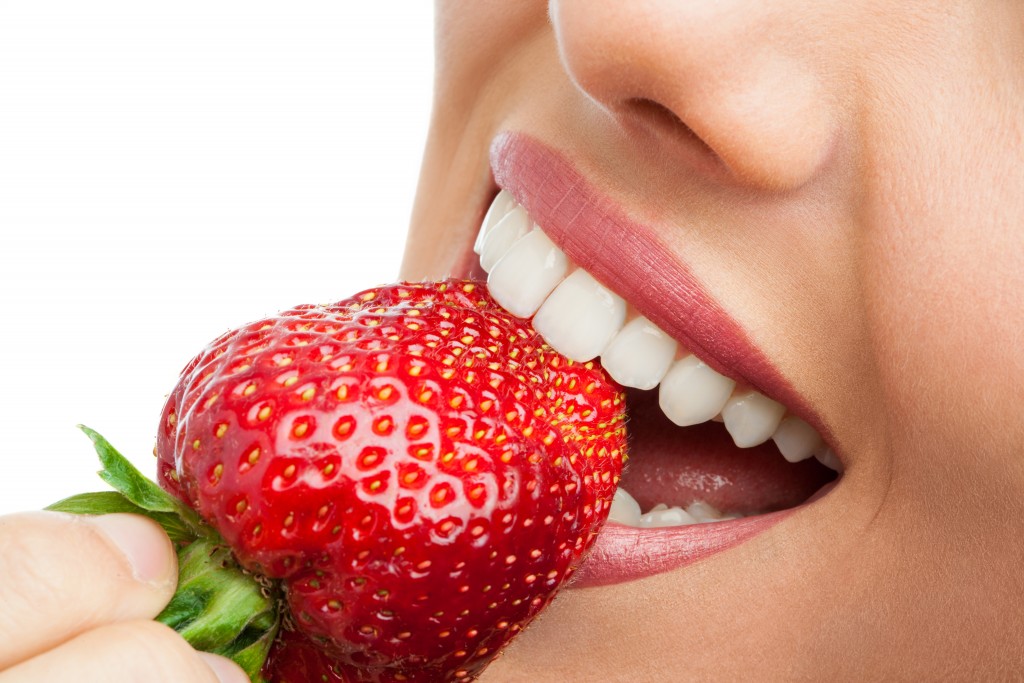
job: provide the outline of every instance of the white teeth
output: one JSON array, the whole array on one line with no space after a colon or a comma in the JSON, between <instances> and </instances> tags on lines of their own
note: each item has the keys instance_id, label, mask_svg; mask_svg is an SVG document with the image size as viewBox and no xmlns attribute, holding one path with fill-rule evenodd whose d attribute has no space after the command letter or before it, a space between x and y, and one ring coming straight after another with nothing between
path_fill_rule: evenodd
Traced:
<instances>
[{"instance_id":1,"label":"white teeth","mask_svg":"<svg viewBox=\"0 0 1024 683\"><path fill-rule=\"evenodd\" d=\"M659 503L641 515L639 506L630 494L620 488L615 495L608 520L636 528L655 528L680 526L732 520L743 516L736 514L723 514L713 506L702 501L696 501L684 508Z\"/></svg>"},{"instance_id":2,"label":"white teeth","mask_svg":"<svg viewBox=\"0 0 1024 683\"><path fill-rule=\"evenodd\" d=\"M647 318L639 315L623 327L626 305L623 299L603 286L582 268L576 268L567 278L572 263L504 189L492 200L473 248L488 275L488 287L496 302L518 318L533 318L533 326L556 351L580 363L600 356L605 369L619 384L643 390L659 389L659 407L674 424L685 427L713 420L722 422L739 448L753 447L773 438L785 460L796 463L814 456L826 467L842 472L842 464L813 428L800 418L785 415L785 407L755 391L734 392L736 382L718 373L691 353L673 363L680 346ZM641 515L636 501L623 491L614 500L610 519L629 525L664 526L712 520L700 502L694 510L662 507Z\"/></svg>"},{"instance_id":3,"label":"white teeth","mask_svg":"<svg viewBox=\"0 0 1024 683\"><path fill-rule=\"evenodd\" d=\"M615 522L629 526L639 526L641 514L641 509L638 503L628 492L619 487L615 492L608 517L608 521Z\"/></svg>"},{"instance_id":4,"label":"white teeth","mask_svg":"<svg viewBox=\"0 0 1024 683\"><path fill-rule=\"evenodd\" d=\"M772 437L784 458L791 463L799 462L810 458L822 444L821 436L811 426L800 418L791 415L785 417L781 422Z\"/></svg>"},{"instance_id":5,"label":"white teeth","mask_svg":"<svg viewBox=\"0 0 1024 683\"><path fill-rule=\"evenodd\" d=\"M623 385L645 390L653 389L661 382L673 360L678 347L677 343L645 317L638 316L625 325L615 336L601 355L601 362L606 371L618 382Z\"/></svg>"},{"instance_id":6,"label":"white teeth","mask_svg":"<svg viewBox=\"0 0 1024 683\"><path fill-rule=\"evenodd\" d=\"M688 513L699 522L718 521L740 518L740 515L725 515L710 504L702 501L697 501L692 503L686 508Z\"/></svg>"},{"instance_id":7,"label":"white teeth","mask_svg":"<svg viewBox=\"0 0 1024 683\"><path fill-rule=\"evenodd\" d=\"M716 372L694 356L689 355L671 365L659 388L659 403L666 416L678 426L688 426L701 423L713 418L721 411L735 386L735 382Z\"/></svg>"},{"instance_id":8,"label":"white teeth","mask_svg":"<svg viewBox=\"0 0 1024 683\"><path fill-rule=\"evenodd\" d=\"M474 252L478 254L482 254L483 242L486 235L505 215L517 205L511 194L505 190L501 190L496 196L492 202L483 220L474 245Z\"/></svg>"},{"instance_id":9,"label":"white teeth","mask_svg":"<svg viewBox=\"0 0 1024 683\"><path fill-rule=\"evenodd\" d=\"M625 317L625 303L622 298L608 290L583 269L577 269L558 285L545 301L533 319L533 326L556 351L578 362L586 362L598 356L621 328Z\"/></svg>"},{"instance_id":10,"label":"white teeth","mask_svg":"<svg viewBox=\"0 0 1024 683\"><path fill-rule=\"evenodd\" d=\"M483 238L480 255L480 266L489 273L493 267L509 250L518 240L529 232L532 226L532 222L525 210L519 206L515 206L504 215L487 233Z\"/></svg>"},{"instance_id":11,"label":"white teeth","mask_svg":"<svg viewBox=\"0 0 1024 683\"><path fill-rule=\"evenodd\" d=\"M823 447L815 450L814 457L824 466L837 472L842 472L843 468L841 463L831 448Z\"/></svg>"},{"instance_id":12,"label":"white teeth","mask_svg":"<svg viewBox=\"0 0 1024 683\"><path fill-rule=\"evenodd\" d=\"M517 317L528 318L532 316L559 282L563 280L568 269L568 259L539 228L535 228L516 242L509 250L493 267L488 278L488 288L497 303Z\"/></svg>"},{"instance_id":13,"label":"white teeth","mask_svg":"<svg viewBox=\"0 0 1024 683\"><path fill-rule=\"evenodd\" d=\"M662 504L657 506L650 511L640 516L639 527L653 528L688 525L697 523L697 520L692 517L687 511L677 507L668 507Z\"/></svg>"},{"instance_id":14,"label":"white teeth","mask_svg":"<svg viewBox=\"0 0 1024 683\"><path fill-rule=\"evenodd\" d=\"M774 434L785 412L785 407L755 391L745 391L732 396L721 410L725 427L732 437L736 445L741 448L748 448L764 443Z\"/></svg>"}]
</instances>

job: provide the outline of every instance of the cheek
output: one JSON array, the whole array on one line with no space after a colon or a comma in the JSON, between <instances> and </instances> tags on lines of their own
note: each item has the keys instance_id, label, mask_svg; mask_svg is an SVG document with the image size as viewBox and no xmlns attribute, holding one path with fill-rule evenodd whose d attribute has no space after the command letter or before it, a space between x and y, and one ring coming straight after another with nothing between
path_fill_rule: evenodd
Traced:
<instances>
[{"instance_id":1,"label":"cheek","mask_svg":"<svg viewBox=\"0 0 1024 683\"><path fill-rule=\"evenodd\" d=\"M404 279L435 279L464 274L471 259L470 249L485 212L496 190L490 175L488 155L491 142L513 102L526 99L516 88L533 87L535 65L528 56L545 51L535 38L550 35L543 3L478 0L471 2L438 2L436 13L436 26L434 106L400 277Z\"/></svg>"},{"instance_id":2,"label":"cheek","mask_svg":"<svg viewBox=\"0 0 1024 683\"><path fill-rule=\"evenodd\" d=\"M888 459L885 504L872 522L876 534L899 551L877 554L894 574L904 577L890 604L901 603L908 633L959 632L963 638L947 652L969 652L980 667L989 657L977 655L1019 628L1020 596L994 600L1019 575L1022 546L1019 521L1024 513L1024 464L1020 456L1024 427L1019 411L1024 389L1024 250L1024 203L1017 188L1023 187L1021 149L992 134L984 115L997 107L967 113L956 108L986 102L953 88L961 103L923 98L908 108L919 115L875 129L859 239L859 277L867 311L868 341L878 379L880 424ZM949 615L969 615L975 624L1000 624L994 628L962 629Z\"/></svg>"},{"instance_id":3,"label":"cheek","mask_svg":"<svg viewBox=\"0 0 1024 683\"><path fill-rule=\"evenodd\" d=\"M884 46L869 79L874 107L862 122L863 211L859 239L860 280L869 313L870 340L888 411L894 415L890 428L916 440L905 445L962 455L980 448L1004 452L1019 420L1010 407L1024 385L1024 365L1019 352L1024 333L1024 204L1024 149L1020 137L1020 93L1007 93L992 84L1018 81L987 57L978 35L997 35L999 28L976 26L955 30L937 23L928 35L907 48L918 57L912 60Z\"/></svg>"},{"instance_id":4,"label":"cheek","mask_svg":"<svg viewBox=\"0 0 1024 683\"><path fill-rule=\"evenodd\" d=\"M865 222L862 274L870 319L871 339L889 410L905 421L917 440L929 433L945 451L954 443L966 448L1003 449L998 437L1009 438L1020 418L1011 406L1019 401L1024 380L1024 362L1019 354L1024 333L1024 234L1018 227L1024 220L1024 204L1017 193L1001 192L998 179L1012 172L995 161L999 156L978 154L978 158L950 163L941 146L948 141L936 139L888 161L884 174L890 181L871 190L870 210ZM974 173L950 175L949 168L973 168Z\"/></svg>"}]
</instances>

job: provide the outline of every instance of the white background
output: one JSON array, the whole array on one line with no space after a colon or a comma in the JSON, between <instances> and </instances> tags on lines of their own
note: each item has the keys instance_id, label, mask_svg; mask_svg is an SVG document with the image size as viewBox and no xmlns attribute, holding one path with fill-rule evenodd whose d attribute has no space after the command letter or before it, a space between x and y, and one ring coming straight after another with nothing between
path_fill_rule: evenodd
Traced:
<instances>
[{"instance_id":1,"label":"white background","mask_svg":"<svg viewBox=\"0 0 1024 683\"><path fill-rule=\"evenodd\" d=\"M0 3L0 451L0 513L40 507L72 493L103 488L91 446L74 425L84 423L103 433L150 476L156 468L151 453L160 410L183 365L206 344L224 330L298 303L333 301L396 277L429 116L432 70L432 4L423 0L388 2L193 0L158 2L147 0L5 0Z\"/></svg>"}]
</instances>

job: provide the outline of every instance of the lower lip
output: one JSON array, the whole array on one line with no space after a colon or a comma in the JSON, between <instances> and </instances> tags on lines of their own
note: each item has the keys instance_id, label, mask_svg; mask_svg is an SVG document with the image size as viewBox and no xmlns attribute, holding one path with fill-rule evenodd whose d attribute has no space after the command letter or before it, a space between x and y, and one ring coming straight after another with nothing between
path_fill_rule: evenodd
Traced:
<instances>
[{"instance_id":1,"label":"lower lip","mask_svg":"<svg viewBox=\"0 0 1024 683\"><path fill-rule=\"evenodd\" d=\"M787 517L798 507L777 512L729 521L660 528L635 528L610 522L603 528L585 561L575 573L569 588L604 586L631 581L678 569L736 546L767 530Z\"/></svg>"},{"instance_id":2,"label":"lower lip","mask_svg":"<svg viewBox=\"0 0 1024 683\"><path fill-rule=\"evenodd\" d=\"M567 587L571 589L612 585L644 578L678 569L734 547L770 529L793 513L814 503L832 491L838 483L838 479L825 485L805 502L790 509L728 521L659 528L637 528L608 522L598 536L582 565L577 570Z\"/></svg>"}]
</instances>

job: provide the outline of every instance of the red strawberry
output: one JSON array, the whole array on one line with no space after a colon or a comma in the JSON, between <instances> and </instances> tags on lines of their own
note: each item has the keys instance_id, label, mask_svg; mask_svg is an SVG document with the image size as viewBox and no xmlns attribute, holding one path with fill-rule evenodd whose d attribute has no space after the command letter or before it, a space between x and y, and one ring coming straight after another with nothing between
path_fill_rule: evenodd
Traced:
<instances>
[{"instance_id":1,"label":"red strawberry","mask_svg":"<svg viewBox=\"0 0 1024 683\"><path fill-rule=\"evenodd\" d=\"M454 681L471 679L546 605L577 565L606 518L625 454L623 396L595 364L574 364L547 348L526 323L501 310L478 285L464 281L386 286L329 306L302 306L221 336L188 365L165 408L157 445L160 484L190 505L220 533L243 568L263 578L282 580L287 626L301 632L272 660L272 680L296 680L286 667L333 663L339 681Z\"/></svg>"},{"instance_id":2,"label":"red strawberry","mask_svg":"<svg viewBox=\"0 0 1024 683\"><path fill-rule=\"evenodd\" d=\"M263 672L267 680L273 683L348 683L352 678L342 676L341 670L331 656L310 638L295 631L281 631L266 663Z\"/></svg>"}]
</instances>

